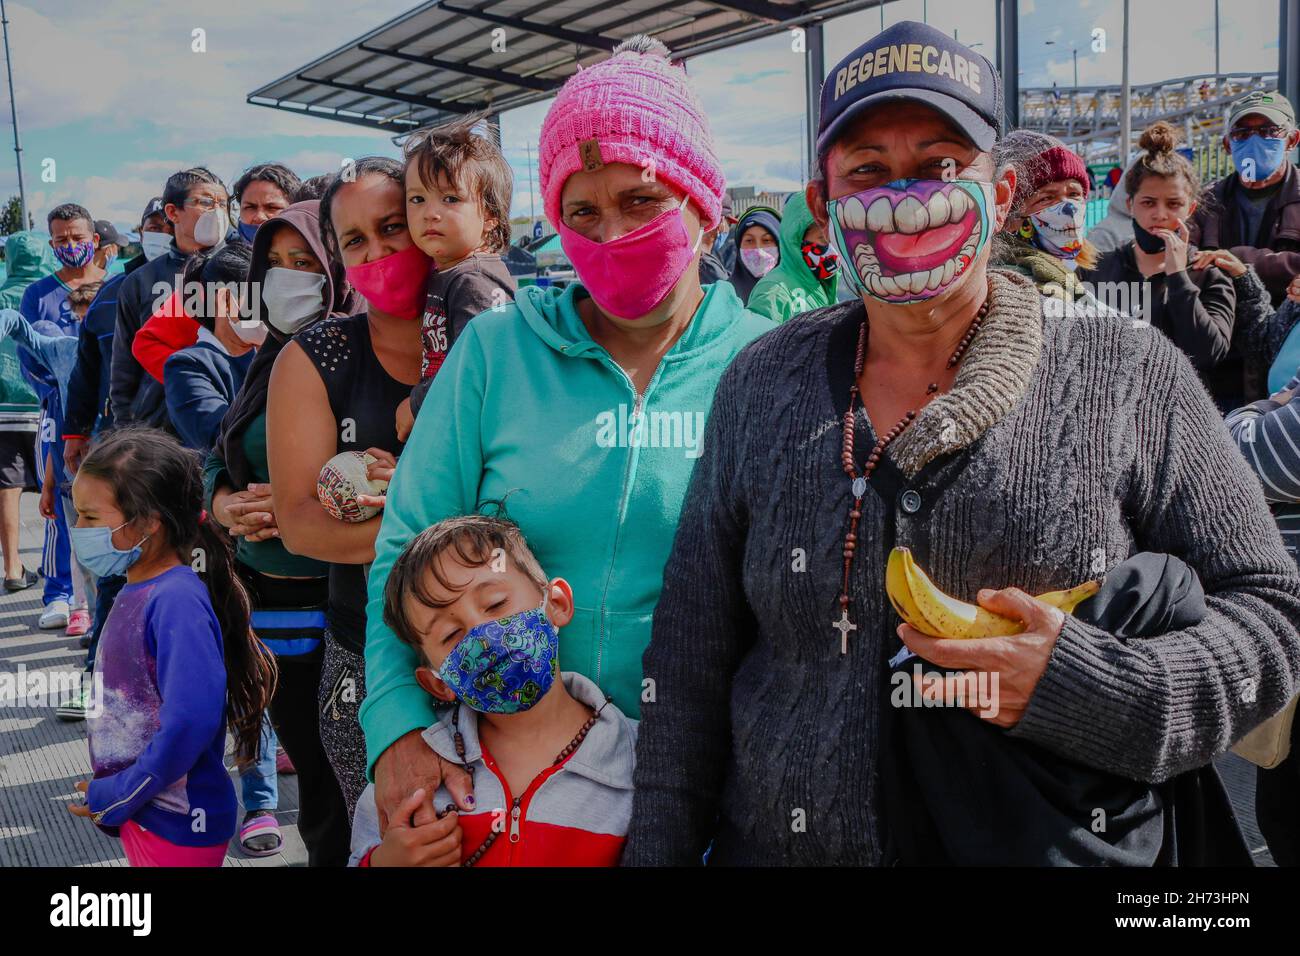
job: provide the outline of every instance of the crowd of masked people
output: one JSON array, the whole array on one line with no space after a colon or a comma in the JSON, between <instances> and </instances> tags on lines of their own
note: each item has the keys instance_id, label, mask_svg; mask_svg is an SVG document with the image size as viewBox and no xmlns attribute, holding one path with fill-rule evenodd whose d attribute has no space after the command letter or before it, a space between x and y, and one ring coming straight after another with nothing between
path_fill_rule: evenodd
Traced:
<instances>
[{"instance_id":1,"label":"crowd of masked people","mask_svg":"<svg viewBox=\"0 0 1300 956\"><path fill-rule=\"evenodd\" d=\"M510 240L511 170L493 139L468 119L413 134L401 160L371 156L305 182L279 162L251 166L230 187L203 166L173 173L140 216L140 255L110 270L127 239L76 202L48 212L49 242L28 232L8 238L0 317L6 394L0 409L0 517L7 591L40 583L17 555L18 495L37 486L45 525L42 628L63 628L87 646L86 670L103 679L103 712L88 723L93 776L71 809L119 840L132 865L220 865L231 838L251 857L280 852L277 777L299 775L299 828L311 865L603 865L699 860L764 862L762 838L740 832L748 773L780 793L782 753L811 738L783 773L815 772L817 746L872 749L854 728L769 720L746 707L800 685L803 651L714 642L708 623L719 613L759 634L803 634L803 583L778 608L749 575L785 573L798 538L754 538L810 483L758 485L746 472L760 460L800 458L734 444L763 418L736 412L737 390L822 401L821 359L756 373L781 347L817 349L821 318L925 299L979 264L1014 294L1097 306L1092 323L1140 320L1187 357L1261 485L1289 553L1300 550L1300 198L1294 108L1278 93L1252 91L1232 107L1223 137L1239 172L1202 184L1167 123L1147 128L1102 225L1084 233L1091 178L1079 155L1049 136L1023 129L1000 135L973 75L941 64L988 62L936 30L900 24L941 66L917 79L968 106L935 114L996 169L1014 169L1014 189L931 191L928 205L827 204L829 179L871 176L904 190L938 172L825 166L871 107L873 38L856 53L861 83L824 91L818 186L732 217L705 116L686 77L657 42L639 37L565 83L543 124L537 162L545 209L578 276L569 288L519 287L501 258ZM986 232L927 275L887 274L851 235L959 227L974 209ZM1279 863L1300 860L1300 756L1258 773L1257 818ZM699 753L670 732L673 703L657 704L651 664L670 648L717 691L690 714L692 740L722 742ZM848 621L851 558L870 544L858 522L875 500L856 481L843 570L824 575ZM821 833L802 862L881 861L874 838ZM868 474L884 456L907 463L912 411L873 448ZM834 347L861 374L875 354L863 326ZM981 311L951 362L983 337L997 342L997 302ZM1139 310L1096 294L1104 283L1135 283L1145 291ZM818 605L809 631L840 662L840 637ZM695 557L702 583L718 568L717 608L691 588ZM86 696L62 703L63 719L86 718ZM226 768L227 733L234 738L238 799ZM789 821L790 807L775 797L756 809ZM902 495L906 517L936 505ZM633 124L618 120L650 103L658 110ZM894 483L922 472L927 460L886 477ZM856 453L846 432L842 462L851 475ZM812 696L840 702L851 683ZM849 395L849 368L831 379ZM1140 405L1176 401L1154 390Z\"/></svg>"}]
</instances>

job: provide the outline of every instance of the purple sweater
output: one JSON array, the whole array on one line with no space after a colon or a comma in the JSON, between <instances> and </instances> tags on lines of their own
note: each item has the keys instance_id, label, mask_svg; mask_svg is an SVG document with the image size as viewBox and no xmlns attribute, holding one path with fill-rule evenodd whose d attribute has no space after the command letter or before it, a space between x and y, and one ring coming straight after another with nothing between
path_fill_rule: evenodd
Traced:
<instances>
[{"instance_id":1,"label":"purple sweater","mask_svg":"<svg viewBox=\"0 0 1300 956\"><path fill-rule=\"evenodd\" d=\"M96 694L102 694L102 713L88 721L90 753L94 774L87 801L99 825L112 830L131 820L177 845L212 846L229 840L236 828L237 802L223 759L226 727L226 674L221 631L204 584L189 566L178 566L145 581L123 587L104 626L95 665Z\"/></svg>"}]
</instances>

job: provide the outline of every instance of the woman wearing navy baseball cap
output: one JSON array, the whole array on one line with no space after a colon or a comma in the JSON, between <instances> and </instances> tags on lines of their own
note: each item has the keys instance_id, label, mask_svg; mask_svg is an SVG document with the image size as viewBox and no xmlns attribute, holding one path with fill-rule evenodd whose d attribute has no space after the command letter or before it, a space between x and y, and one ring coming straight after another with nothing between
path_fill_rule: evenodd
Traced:
<instances>
[{"instance_id":1,"label":"woman wearing navy baseball cap","mask_svg":"<svg viewBox=\"0 0 1300 956\"><path fill-rule=\"evenodd\" d=\"M882 864L901 859L884 803L892 755L888 725L913 704L913 667L968 674L984 691L964 699L966 710L927 711L1128 781L1157 782L1206 763L1287 702L1300 675L1300 576L1277 535L1261 493L1190 365L1166 338L1134 323L1048 311L1030 277L989 269L990 239L1004 227L1017 188L1015 170L999 160L1002 87L991 62L936 29L904 21L861 45L830 72L822 90L817 178L805 192L816 220L826 227L858 299L810 312L747 345L722 377L665 576L643 669L658 698L642 708L634 810L624 863L669 864L720 864ZM1140 550L1180 555L1205 587L1205 611L1198 624L1162 626L1138 642L1028 596L1100 578ZM942 590L1023 624L1013 636L961 640L933 637L900 623L884 590L886 560L895 546L906 547ZM1112 847L1117 819L1108 817L1112 830L1081 856L1151 864L1161 849L1161 838ZM988 771L958 758L945 781L950 807ZM1073 863L1081 857L1047 839L1019 850L1034 863ZM949 859L989 860L976 820L966 845L945 847ZM1160 805L1137 800L1134 827L1149 836ZM1073 838L1087 840L1089 820L1067 821Z\"/></svg>"}]
</instances>

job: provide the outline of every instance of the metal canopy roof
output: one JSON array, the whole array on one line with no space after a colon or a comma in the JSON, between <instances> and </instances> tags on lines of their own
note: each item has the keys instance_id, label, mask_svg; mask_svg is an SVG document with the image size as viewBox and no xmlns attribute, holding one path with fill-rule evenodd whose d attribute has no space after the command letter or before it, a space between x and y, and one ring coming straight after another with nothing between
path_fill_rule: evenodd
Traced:
<instances>
[{"instance_id":1,"label":"metal canopy roof","mask_svg":"<svg viewBox=\"0 0 1300 956\"><path fill-rule=\"evenodd\" d=\"M660 39L678 60L727 47L802 24L880 5L882 0L631 0L594 4L589 0L436 0L426 3L247 95L249 103L376 128L398 136L420 127L478 111L495 114L552 96L577 67L604 59L618 42L640 32Z\"/></svg>"}]
</instances>

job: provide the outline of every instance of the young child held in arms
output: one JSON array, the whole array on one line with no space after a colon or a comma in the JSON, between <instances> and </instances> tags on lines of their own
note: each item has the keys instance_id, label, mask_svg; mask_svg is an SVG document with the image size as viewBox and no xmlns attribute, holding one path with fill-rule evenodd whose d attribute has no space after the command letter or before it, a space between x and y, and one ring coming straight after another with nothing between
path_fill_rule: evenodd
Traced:
<instances>
[{"instance_id":1,"label":"young child held in arms","mask_svg":"<svg viewBox=\"0 0 1300 956\"><path fill-rule=\"evenodd\" d=\"M457 337L473 317L491 308L503 308L512 301L518 285L500 256L510 242L510 202L514 180L508 163L492 139L472 131L479 118L470 117L413 135L405 145L405 167L407 222L415 245L433 260L422 323L423 351L420 382L414 389L409 404L404 402L398 409L398 437L405 441L428 387Z\"/></svg>"},{"instance_id":2,"label":"young child held in arms","mask_svg":"<svg viewBox=\"0 0 1300 956\"><path fill-rule=\"evenodd\" d=\"M430 694L450 707L422 736L436 754L470 773L478 813L459 814L445 786L431 796L420 788L407 799L381 839L373 784L358 801L353 830L353 862L363 866L614 866L620 860L631 811L636 727L591 681L577 673L558 671L558 630L573 618L573 594L567 581L547 578L515 525L500 517L473 515L444 520L416 536L393 565L386 584L384 618L400 639L416 648L421 658L415 680Z\"/></svg>"},{"instance_id":3,"label":"young child held in arms","mask_svg":"<svg viewBox=\"0 0 1300 956\"><path fill-rule=\"evenodd\" d=\"M95 667L96 688L102 685L102 713L88 712L88 737L94 780L75 785L87 795L85 805L69 805L72 814L89 818L111 835L119 836L131 866L220 866L237 821L237 801L223 758L228 715L239 757L256 755L264 710L275 684L275 661L251 632L249 601L234 567L229 536L202 512L203 486L199 460L168 434L149 428L123 428L108 433L91 447L73 482L72 493L78 517L71 534L73 550L84 567L94 576L127 576L102 631ZM190 564L199 553L204 557L201 578Z\"/></svg>"}]
</instances>

